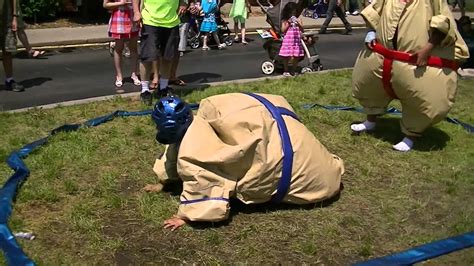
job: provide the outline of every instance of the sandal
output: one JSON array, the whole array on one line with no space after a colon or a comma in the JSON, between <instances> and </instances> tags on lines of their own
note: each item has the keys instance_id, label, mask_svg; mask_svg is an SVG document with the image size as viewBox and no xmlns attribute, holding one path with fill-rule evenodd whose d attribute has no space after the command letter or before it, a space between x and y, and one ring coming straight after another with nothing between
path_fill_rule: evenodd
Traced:
<instances>
[{"instance_id":1,"label":"sandal","mask_svg":"<svg viewBox=\"0 0 474 266\"><path fill-rule=\"evenodd\" d=\"M178 79L173 79L175 80L171 80L170 79L169 84L173 85L182 86L186 86L186 82L182 81L184 80Z\"/></svg>"},{"instance_id":2,"label":"sandal","mask_svg":"<svg viewBox=\"0 0 474 266\"><path fill-rule=\"evenodd\" d=\"M46 52L47 51L31 50L29 53L29 57L35 59L37 59L43 56Z\"/></svg>"},{"instance_id":3,"label":"sandal","mask_svg":"<svg viewBox=\"0 0 474 266\"><path fill-rule=\"evenodd\" d=\"M140 86L141 84L141 82L137 75L134 73L132 73L131 78L132 79L135 86Z\"/></svg>"},{"instance_id":4,"label":"sandal","mask_svg":"<svg viewBox=\"0 0 474 266\"><path fill-rule=\"evenodd\" d=\"M116 87L119 88L123 86L123 81L118 79L116 79L115 84Z\"/></svg>"}]
</instances>

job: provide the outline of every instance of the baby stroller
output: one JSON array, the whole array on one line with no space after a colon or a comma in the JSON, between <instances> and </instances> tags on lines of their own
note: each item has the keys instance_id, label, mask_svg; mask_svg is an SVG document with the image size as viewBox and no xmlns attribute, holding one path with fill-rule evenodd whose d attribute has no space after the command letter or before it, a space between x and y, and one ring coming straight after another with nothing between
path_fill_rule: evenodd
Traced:
<instances>
[{"instance_id":1,"label":"baby stroller","mask_svg":"<svg viewBox=\"0 0 474 266\"><path fill-rule=\"evenodd\" d=\"M303 14L305 17L309 17L315 19L319 18L320 17L326 17L327 9L328 9L328 5L324 3L324 0L316 0L316 3L311 3L307 9L303 12Z\"/></svg>"},{"instance_id":2,"label":"baby stroller","mask_svg":"<svg viewBox=\"0 0 474 266\"><path fill-rule=\"evenodd\" d=\"M300 14L306 6L307 8L307 0L282 0L278 3L276 3L271 7L262 5L260 1L258 0L257 1L262 10L267 16L267 21L271 27L270 32L272 37L265 41L263 47L267 52L269 59L264 61L261 65L261 69L264 74L269 75L273 74L276 69L283 69L283 59L278 55L282 44L282 37L280 29L281 17L281 13L285 5L290 2L297 2L301 7ZM304 63L301 69L301 73L313 72L314 71L319 71L323 69L323 65L321 64L319 55L315 45L317 38L316 34L312 33L313 34L304 34L305 37L314 41L307 43L301 40L303 48L306 55L299 60L299 66Z\"/></svg>"},{"instance_id":3,"label":"baby stroller","mask_svg":"<svg viewBox=\"0 0 474 266\"><path fill-rule=\"evenodd\" d=\"M200 32L200 26L204 17L200 17L192 17L190 22L190 26L188 32L188 42L191 48L195 49L199 48L202 44L202 35ZM231 46L233 43L233 39L231 36L231 31L228 26L228 22L224 20L219 11L216 14L216 21L218 29L217 32L220 42L226 44L226 46ZM214 39L210 37L209 44L215 43Z\"/></svg>"}]
</instances>

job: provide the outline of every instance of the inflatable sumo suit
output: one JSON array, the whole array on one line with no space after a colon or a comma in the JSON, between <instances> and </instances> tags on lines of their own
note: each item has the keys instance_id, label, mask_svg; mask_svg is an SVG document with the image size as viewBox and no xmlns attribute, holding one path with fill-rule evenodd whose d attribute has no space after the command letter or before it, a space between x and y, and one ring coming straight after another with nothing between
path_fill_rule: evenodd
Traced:
<instances>
[{"instance_id":1,"label":"inflatable sumo suit","mask_svg":"<svg viewBox=\"0 0 474 266\"><path fill-rule=\"evenodd\" d=\"M358 99L365 110L366 114L373 115L383 114L392 99L398 98L402 104L403 116L401 122L402 132L408 136L418 136L428 127L444 119L452 106L457 88L457 70L459 63L469 57L468 48L457 30L455 21L445 0L413 0L407 4L403 3L399 0L376 0L361 12L369 28L376 30L376 44L373 50L366 48L361 51L356 62L353 73L353 96ZM415 53L427 44L432 28L446 34L440 45L433 48L426 67L417 67Z\"/></svg>"},{"instance_id":2,"label":"inflatable sumo suit","mask_svg":"<svg viewBox=\"0 0 474 266\"><path fill-rule=\"evenodd\" d=\"M301 204L315 203L333 197L339 193L341 182L341 176L344 172L343 160L330 153L299 120L284 97L275 95L232 93L209 97L202 100L198 111L180 143L167 146L164 155L155 162L154 170L162 184L170 180L180 178L183 182L183 191L180 197L180 204L177 217L192 221L220 221L228 218L230 208L229 199L234 197L247 204L274 202Z\"/></svg>"}]
</instances>

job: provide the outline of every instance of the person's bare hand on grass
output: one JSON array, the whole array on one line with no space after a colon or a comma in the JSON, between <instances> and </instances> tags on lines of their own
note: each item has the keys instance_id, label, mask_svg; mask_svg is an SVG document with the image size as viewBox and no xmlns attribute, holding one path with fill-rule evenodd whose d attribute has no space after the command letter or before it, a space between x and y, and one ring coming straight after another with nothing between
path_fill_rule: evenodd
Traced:
<instances>
[{"instance_id":1,"label":"person's bare hand on grass","mask_svg":"<svg viewBox=\"0 0 474 266\"><path fill-rule=\"evenodd\" d=\"M148 184L142 189L146 192L161 192L163 188L163 185L160 183L156 184Z\"/></svg>"},{"instance_id":2,"label":"person's bare hand on grass","mask_svg":"<svg viewBox=\"0 0 474 266\"><path fill-rule=\"evenodd\" d=\"M163 224L165 229L171 229L169 230L174 231L187 223L186 222L186 221L176 216L173 216L172 218L165 220Z\"/></svg>"}]
</instances>

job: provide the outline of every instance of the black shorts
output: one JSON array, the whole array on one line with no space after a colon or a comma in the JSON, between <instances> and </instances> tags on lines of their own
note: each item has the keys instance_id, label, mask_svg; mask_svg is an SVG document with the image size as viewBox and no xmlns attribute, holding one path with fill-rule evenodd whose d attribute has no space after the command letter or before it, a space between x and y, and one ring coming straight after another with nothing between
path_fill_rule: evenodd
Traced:
<instances>
[{"instance_id":1,"label":"black shorts","mask_svg":"<svg viewBox=\"0 0 474 266\"><path fill-rule=\"evenodd\" d=\"M140 44L140 50L141 48L140 57L143 62L148 62L156 60L160 56L166 60L170 60L178 55L179 35L179 26L171 28L158 27L147 25L143 25L141 33Z\"/></svg>"}]
</instances>

